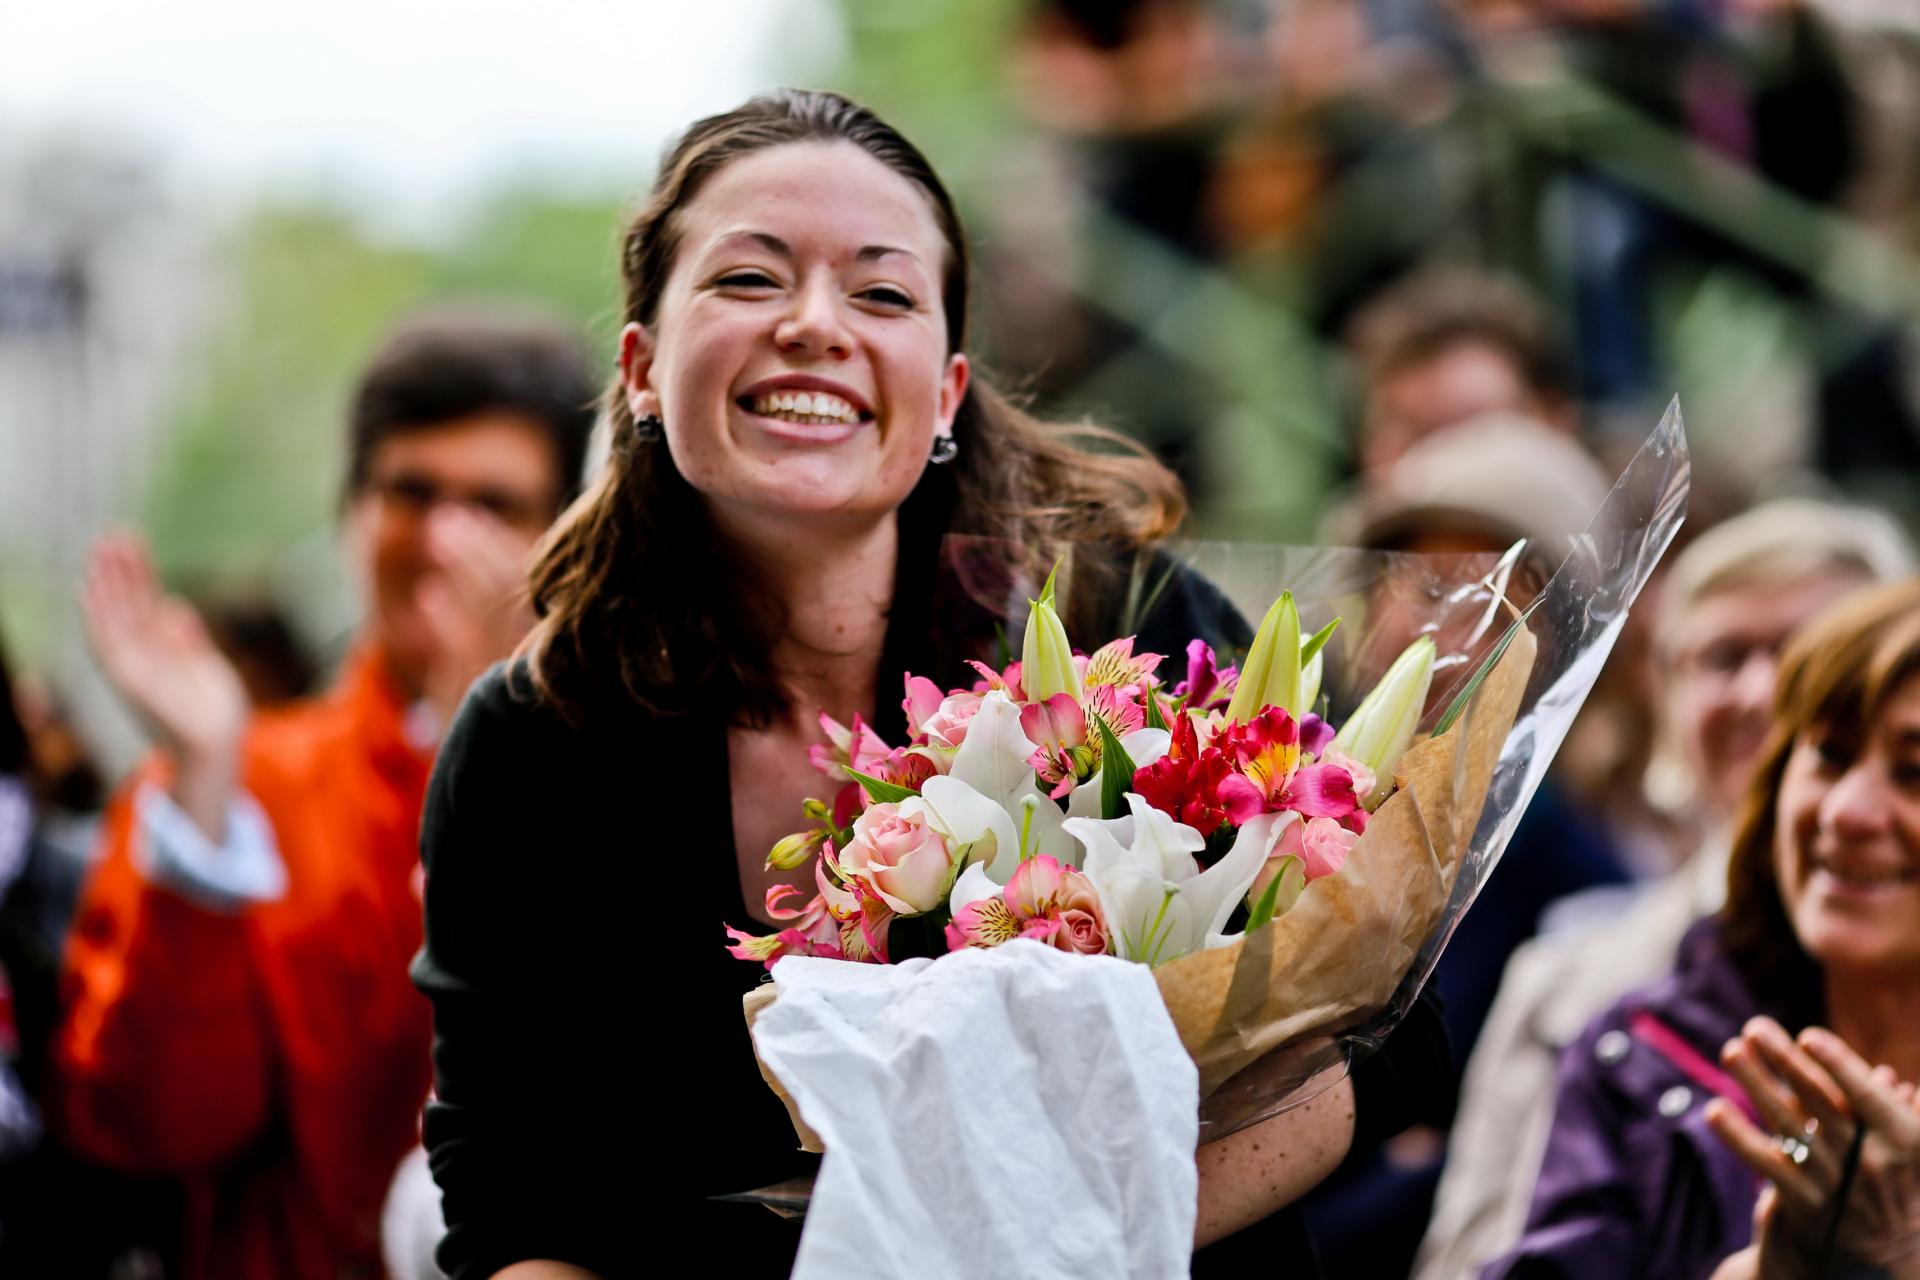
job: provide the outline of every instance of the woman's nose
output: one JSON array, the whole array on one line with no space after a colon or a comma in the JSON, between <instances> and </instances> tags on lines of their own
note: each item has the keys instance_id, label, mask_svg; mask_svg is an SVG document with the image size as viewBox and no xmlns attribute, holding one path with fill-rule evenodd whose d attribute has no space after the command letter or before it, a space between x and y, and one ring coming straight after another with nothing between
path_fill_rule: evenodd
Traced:
<instances>
[{"instance_id":1,"label":"woman's nose","mask_svg":"<svg viewBox=\"0 0 1920 1280\"><path fill-rule=\"evenodd\" d=\"M1822 801L1820 815L1824 824L1842 836L1853 837L1877 834L1889 828L1892 811L1884 771L1872 758L1857 760L1838 780Z\"/></svg>"},{"instance_id":2,"label":"woman's nose","mask_svg":"<svg viewBox=\"0 0 1920 1280\"><path fill-rule=\"evenodd\" d=\"M792 306L779 322L774 335L776 343L783 351L841 359L850 353L851 341L835 295L826 285L809 285L794 292Z\"/></svg>"}]
</instances>

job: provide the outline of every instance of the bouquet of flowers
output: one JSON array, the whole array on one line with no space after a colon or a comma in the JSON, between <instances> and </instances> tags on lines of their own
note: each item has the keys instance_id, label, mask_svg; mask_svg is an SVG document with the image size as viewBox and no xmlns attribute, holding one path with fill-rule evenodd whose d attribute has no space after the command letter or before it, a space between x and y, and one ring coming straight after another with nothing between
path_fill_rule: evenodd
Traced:
<instances>
[{"instance_id":1,"label":"bouquet of flowers","mask_svg":"<svg viewBox=\"0 0 1920 1280\"><path fill-rule=\"evenodd\" d=\"M760 936L729 927L733 955L772 967L784 955L810 955L873 963L1031 938L1073 954L1108 954L1150 965L1177 1032L1200 1071L1206 1137L1219 1137L1290 1104L1307 1080L1378 1042L1406 1009L1506 842L1617 635L1627 609L1684 515L1688 464L1676 405L1635 459L1585 533L1562 547L1520 546L1486 564L1335 550L1195 549L1187 558L1217 580L1280 574L1294 585L1268 607L1243 659L1233 666L1199 638L1174 663L1124 637L1078 652L1060 618L1053 575L1028 603L1018 660L999 669L977 662L966 685L944 688L918 673L904 676L907 742L889 745L858 718L848 727L826 718L813 762L838 788L805 808L811 827L776 844L768 862L789 871L812 864L812 895L784 882L768 892L766 909L782 927ZM749 1021L776 990L766 985L747 996ZM804 1144L818 1148L793 1109Z\"/></svg>"}]
</instances>

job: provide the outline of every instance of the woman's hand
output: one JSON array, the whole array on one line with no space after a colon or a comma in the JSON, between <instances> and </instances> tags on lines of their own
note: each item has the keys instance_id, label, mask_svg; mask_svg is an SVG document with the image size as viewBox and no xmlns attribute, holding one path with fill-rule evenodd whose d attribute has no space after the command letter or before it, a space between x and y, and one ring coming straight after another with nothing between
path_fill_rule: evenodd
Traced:
<instances>
[{"instance_id":1,"label":"woman's hand","mask_svg":"<svg viewBox=\"0 0 1920 1280\"><path fill-rule=\"evenodd\" d=\"M113 532L98 539L91 552L81 592L82 615L92 649L109 682L176 760L172 797L216 845L224 840L226 815L236 775L240 742L249 713L249 700L238 673L211 640L197 613L184 600L163 594L143 538L132 532Z\"/></svg>"},{"instance_id":2,"label":"woman's hand","mask_svg":"<svg viewBox=\"0 0 1920 1280\"><path fill-rule=\"evenodd\" d=\"M1706 1114L1711 1128L1742 1161L1772 1184L1755 1217L1762 1277L1810 1275L1822 1252L1848 1152L1860 1124L1866 1126L1857 1168L1834 1241L1838 1260L1882 1267L1895 1277L1920 1277L1920 1114L1913 1084L1899 1081L1890 1068L1873 1068L1832 1032L1811 1027L1795 1041L1772 1019L1755 1018L1723 1050L1723 1060L1747 1092L1762 1120L1781 1138L1762 1134L1732 1105L1716 1099Z\"/></svg>"}]
</instances>

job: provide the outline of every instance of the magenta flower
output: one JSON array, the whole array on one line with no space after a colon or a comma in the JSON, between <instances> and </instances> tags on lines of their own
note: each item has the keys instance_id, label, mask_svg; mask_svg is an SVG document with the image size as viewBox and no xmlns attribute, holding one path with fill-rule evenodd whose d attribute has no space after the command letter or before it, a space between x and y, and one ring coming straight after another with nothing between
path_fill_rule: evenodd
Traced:
<instances>
[{"instance_id":1,"label":"magenta flower","mask_svg":"<svg viewBox=\"0 0 1920 1280\"><path fill-rule=\"evenodd\" d=\"M1185 699L1184 706L1197 710L1226 708L1238 684L1238 667L1217 668L1214 650L1199 638L1190 642L1187 651L1187 678L1174 687L1174 695Z\"/></svg>"},{"instance_id":2,"label":"magenta flower","mask_svg":"<svg viewBox=\"0 0 1920 1280\"><path fill-rule=\"evenodd\" d=\"M1218 741L1233 768L1219 784L1218 797L1230 820L1238 825L1264 812L1293 811L1308 817L1344 818L1360 806L1352 775L1338 764L1301 764L1302 756L1300 727L1282 707L1269 706L1250 721L1230 726Z\"/></svg>"}]
</instances>

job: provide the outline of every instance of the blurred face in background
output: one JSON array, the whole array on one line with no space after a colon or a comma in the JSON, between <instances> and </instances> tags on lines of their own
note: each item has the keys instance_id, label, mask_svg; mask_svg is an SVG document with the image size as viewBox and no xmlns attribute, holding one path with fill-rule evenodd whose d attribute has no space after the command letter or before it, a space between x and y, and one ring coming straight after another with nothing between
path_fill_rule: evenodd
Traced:
<instances>
[{"instance_id":1,"label":"blurred face in background","mask_svg":"<svg viewBox=\"0 0 1920 1280\"><path fill-rule=\"evenodd\" d=\"M416 692L438 650L438 632L423 593L432 584L450 587L461 569L456 548L473 542L448 526L461 521L478 522L480 537L489 545L526 557L556 515L562 487L558 463L547 435L534 422L510 413L480 415L388 437L375 446L369 459L366 482L349 504L345 532L347 556L365 596L367 628L403 685Z\"/></svg>"},{"instance_id":2,"label":"blurred face in background","mask_svg":"<svg viewBox=\"0 0 1920 1280\"><path fill-rule=\"evenodd\" d=\"M1389 466L1421 439L1443 429L1492 413L1523 414L1556 427L1563 427L1558 406L1546 403L1532 389L1510 355L1493 343L1468 338L1386 370L1371 390L1366 405L1359 460L1364 471Z\"/></svg>"},{"instance_id":3,"label":"blurred face in background","mask_svg":"<svg viewBox=\"0 0 1920 1280\"><path fill-rule=\"evenodd\" d=\"M1708 593L1693 603L1675 625L1666 678L1666 707L1680 751L1698 784L1700 801L1712 819L1729 819L1739 802L1770 724L1778 654L1793 631L1865 579L1856 571L1837 570L1784 583L1759 583Z\"/></svg>"},{"instance_id":4,"label":"blurred face in background","mask_svg":"<svg viewBox=\"0 0 1920 1280\"><path fill-rule=\"evenodd\" d=\"M1774 858L1783 904L1801 945L1823 969L1879 978L1920 979L1920 678L1909 678L1896 688L1867 726L1812 726L1798 736L1779 782Z\"/></svg>"}]
</instances>

